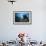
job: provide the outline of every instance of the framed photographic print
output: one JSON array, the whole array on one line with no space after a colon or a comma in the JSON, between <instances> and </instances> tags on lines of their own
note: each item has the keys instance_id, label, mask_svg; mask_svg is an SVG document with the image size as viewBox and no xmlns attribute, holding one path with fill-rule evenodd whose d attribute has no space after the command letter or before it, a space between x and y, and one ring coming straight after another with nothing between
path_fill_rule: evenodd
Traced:
<instances>
[{"instance_id":1,"label":"framed photographic print","mask_svg":"<svg viewBox=\"0 0 46 46\"><path fill-rule=\"evenodd\" d=\"M32 11L13 11L13 24L21 25L25 24L23 25L32 24Z\"/></svg>"}]
</instances>

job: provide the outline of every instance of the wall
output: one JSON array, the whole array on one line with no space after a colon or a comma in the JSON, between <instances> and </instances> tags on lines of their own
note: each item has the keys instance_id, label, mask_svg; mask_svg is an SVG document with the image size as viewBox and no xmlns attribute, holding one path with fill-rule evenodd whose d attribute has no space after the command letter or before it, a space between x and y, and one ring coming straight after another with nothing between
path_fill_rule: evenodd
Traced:
<instances>
[{"instance_id":1,"label":"wall","mask_svg":"<svg viewBox=\"0 0 46 46\"><path fill-rule=\"evenodd\" d=\"M41 40L46 40L45 35L46 35L45 31L46 33L45 29L46 30L45 26L46 28L46 26L45 22L46 24L45 19L46 19L45 16L46 18L45 14L46 16L45 10L46 12L45 7L45 3L44 2L46 1L40 0L17 0L13 5L9 2L7 1L9 0L0 0L0 40L12 40L10 39L15 40L15 38L16 38L18 33L21 32L23 32L31 34L31 38L34 40L40 41ZM17 11L17 10L21 11L19 10L26 10L24 11L28 10L26 11L31 10L32 10L32 25L14 25L13 22L13 11Z\"/></svg>"}]
</instances>

